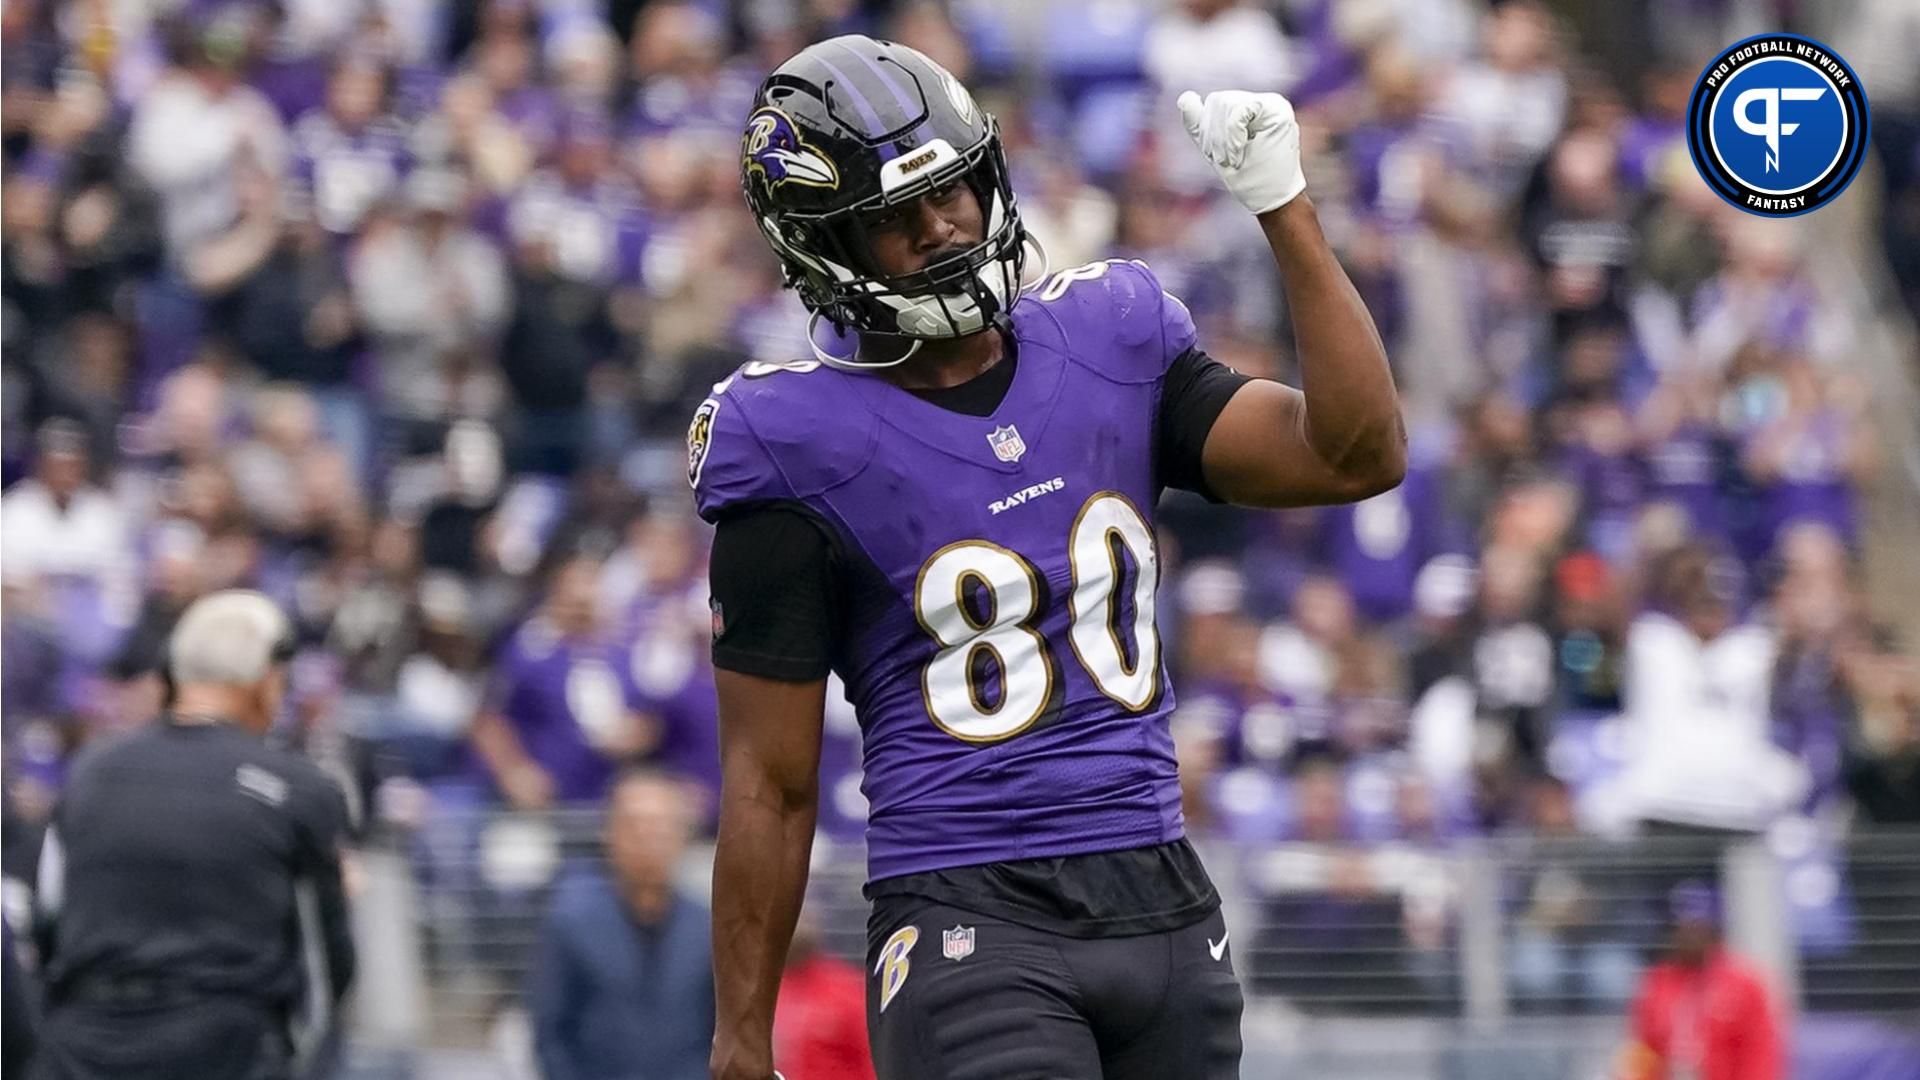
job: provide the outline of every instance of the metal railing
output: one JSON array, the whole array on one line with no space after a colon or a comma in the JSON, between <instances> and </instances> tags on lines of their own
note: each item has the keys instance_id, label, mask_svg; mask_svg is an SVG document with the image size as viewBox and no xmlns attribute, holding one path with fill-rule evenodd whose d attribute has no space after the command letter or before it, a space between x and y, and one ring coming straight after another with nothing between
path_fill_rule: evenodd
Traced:
<instances>
[{"instance_id":1,"label":"metal railing","mask_svg":"<svg viewBox=\"0 0 1920 1080\"><path fill-rule=\"evenodd\" d=\"M1202 839L1202 851L1224 895L1248 1002L1248 1075L1445 1076L1504 1060L1527 1076L1593 1077L1623 1038L1622 1016L1665 932L1669 889L1682 880L1702 880L1719 890L1729 942L1768 972L1789 1008L1801 1015L1920 1019L1920 833L1855 833L1824 844L1784 829L1771 838L1740 841L1688 839L1488 838L1443 847L1274 845L1251 850ZM356 1041L503 1060L525 1051L519 1001L549 895L566 874L593 869L602 860L597 813L572 812L540 816L476 811L443 815L367 857L361 934L378 936L358 1000ZM866 938L862 851L823 839L817 849L807 905L828 950L862 964ZM711 850L696 850L685 867L686 888L705 896Z\"/></svg>"}]
</instances>

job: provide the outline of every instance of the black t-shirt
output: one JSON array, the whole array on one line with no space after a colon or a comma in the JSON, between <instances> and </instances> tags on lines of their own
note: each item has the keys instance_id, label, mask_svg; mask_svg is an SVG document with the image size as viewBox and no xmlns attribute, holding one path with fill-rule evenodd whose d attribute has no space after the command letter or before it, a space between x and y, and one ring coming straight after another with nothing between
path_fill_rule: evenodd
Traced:
<instances>
[{"instance_id":1,"label":"black t-shirt","mask_svg":"<svg viewBox=\"0 0 1920 1080\"><path fill-rule=\"evenodd\" d=\"M711 596L728 617L712 645L713 662L719 668L773 679L803 681L826 677L843 631L847 582L839 536L816 512L797 501L756 504L723 517L716 526L710 562ZM1218 896L1189 843L1181 840L1128 851L1015 861L926 872L874 882L867 889L869 897L914 895L1050 931L1077 937L1125 936L1189 926L1218 907ZM1202 451L1213 424L1234 393L1249 380L1195 348L1176 359L1166 374L1155 426L1155 462L1159 483L1215 498L1202 475ZM1010 387L1019 358L1010 351L1000 362L979 376L955 387L914 392L929 402L965 415L990 416Z\"/></svg>"},{"instance_id":2,"label":"black t-shirt","mask_svg":"<svg viewBox=\"0 0 1920 1080\"><path fill-rule=\"evenodd\" d=\"M338 854L351 822L343 791L313 764L226 722L183 723L172 716L88 752L75 764L52 817L47 845L57 847L58 859L41 854L43 892L37 897L46 986L54 1002L120 987L183 999L239 995L270 1006L292 1008L308 993L323 992L329 1005L352 979L355 960ZM320 952L302 954L303 939Z\"/></svg>"}]
</instances>

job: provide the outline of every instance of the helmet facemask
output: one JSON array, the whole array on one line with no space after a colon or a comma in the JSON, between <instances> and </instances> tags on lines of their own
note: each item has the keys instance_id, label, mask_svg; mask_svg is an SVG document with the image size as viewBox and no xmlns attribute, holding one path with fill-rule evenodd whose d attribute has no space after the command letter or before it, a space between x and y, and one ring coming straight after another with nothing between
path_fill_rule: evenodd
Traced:
<instances>
[{"instance_id":1,"label":"helmet facemask","mask_svg":"<svg viewBox=\"0 0 1920 1080\"><path fill-rule=\"evenodd\" d=\"M919 339L955 338L979 331L1010 306L1021 286L1026 236L1018 214L996 129L987 138L920 176L886 185L884 190L858 202L821 213L778 211L757 221L782 263L788 284L797 289L806 305L841 329ZM874 261L866 224L871 217L891 206L901 206L955 182L967 184L981 206L985 237L973 246L908 274L888 275Z\"/></svg>"}]
</instances>

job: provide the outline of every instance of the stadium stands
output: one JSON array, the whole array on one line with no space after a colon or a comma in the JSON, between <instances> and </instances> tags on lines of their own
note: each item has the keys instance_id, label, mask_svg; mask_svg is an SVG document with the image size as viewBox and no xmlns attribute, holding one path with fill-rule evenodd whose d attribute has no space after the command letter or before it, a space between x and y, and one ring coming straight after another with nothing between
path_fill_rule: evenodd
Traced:
<instances>
[{"instance_id":1,"label":"stadium stands","mask_svg":"<svg viewBox=\"0 0 1920 1080\"><path fill-rule=\"evenodd\" d=\"M1897 827L1920 825L1920 661L1867 607L1865 488L1882 469L1853 290L1814 272L1818 224L1751 220L1714 198L1690 165L1677 113L1699 56L1789 4L1592 5L1466 0L734 2L208 0L87 6L9 2L0 47L4 117L0 287L0 650L10 919L30 873L33 838L74 751L153 715L163 635L193 596L239 584L267 591L294 613L302 634L288 734L347 780L364 809L367 850L404 854L414 883L375 910L418 925L430 1010L414 1037L441 1050L487 1045L520 989L544 898L570 865L599 857L593 807L620 759L669 766L708 819L717 777L702 533L685 492L684 427L707 387L744 361L806 357L805 320L743 211L737 128L758 77L798 43L848 29L895 34L964 72L1004 127L1021 202L1058 268L1108 254L1146 259L1190 307L1212 354L1244 371L1289 377L1292 331L1260 236L1171 132L1177 91L1262 78L1299 100L1309 191L1386 338L1407 398L1413 464L1403 487L1348 508L1253 513L1174 494L1163 503L1164 603L1190 820L1232 888L1260 1053L1317 1075L1396 1075L1414 1057L1478 1077L1496 1049L1418 1034L1403 1060L1315 1043L1283 1015L1372 1018L1595 1016L1543 1061L1595 1061L1655 942L1664 886L1759 851L1782 883L1776 929L1804 1010L1853 1017L1920 1007L1919 861ZM1889 81L1873 102L1883 174L1848 195L1890 208L1865 255L1920 295L1920 90ZM849 708L829 715L818 897L829 950L860 954L858 732ZM532 750L546 782L508 782L487 767L491 724L546 733ZM1898 22L1897 3L1862 0L1860 18Z\"/></svg>"}]
</instances>

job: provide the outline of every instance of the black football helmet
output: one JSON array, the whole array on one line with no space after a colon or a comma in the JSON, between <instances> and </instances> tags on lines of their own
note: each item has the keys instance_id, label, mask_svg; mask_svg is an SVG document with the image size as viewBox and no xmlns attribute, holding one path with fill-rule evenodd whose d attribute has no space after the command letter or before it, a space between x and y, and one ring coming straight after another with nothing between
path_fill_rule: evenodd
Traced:
<instances>
[{"instance_id":1,"label":"black football helmet","mask_svg":"<svg viewBox=\"0 0 1920 1080\"><path fill-rule=\"evenodd\" d=\"M800 52L769 76L757 94L742 142L743 187L750 210L784 267L785 277L811 311L840 328L919 339L959 337L977 331L1010 306L1021 286L1027 236L1018 214L996 123L949 72L912 47L850 34L821 42ZM979 200L985 224L985 240L909 275L887 275L874 262L864 223L873 213L955 182L966 182ZM821 356L842 366L876 366Z\"/></svg>"}]
</instances>

